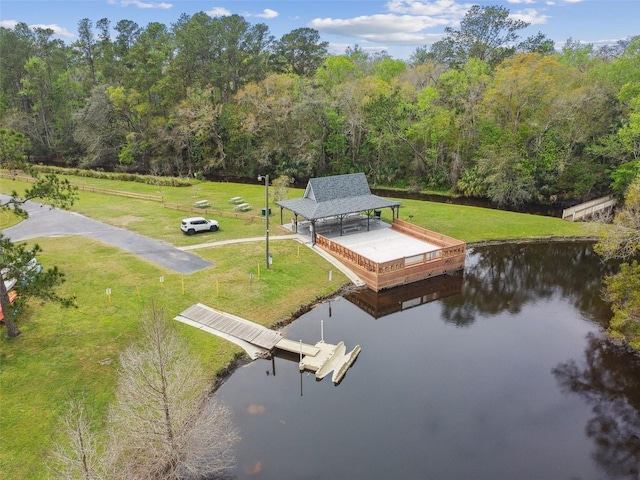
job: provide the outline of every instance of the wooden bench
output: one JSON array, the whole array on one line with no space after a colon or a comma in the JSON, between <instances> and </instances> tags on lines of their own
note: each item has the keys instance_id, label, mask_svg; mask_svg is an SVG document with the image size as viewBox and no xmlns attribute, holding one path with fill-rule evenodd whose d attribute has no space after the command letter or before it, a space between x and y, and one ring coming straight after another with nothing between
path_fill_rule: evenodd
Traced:
<instances>
[{"instance_id":1,"label":"wooden bench","mask_svg":"<svg viewBox=\"0 0 640 480\"><path fill-rule=\"evenodd\" d=\"M207 200L199 200L201 201L197 201L192 205L196 208L205 208L210 207L210 202Z\"/></svg>"},{"instance_id":2,"label":"wooden bench","mask_svg":"<svg viewBox=\"0 0 640 480\"><path fill-rule=\"evenodd\" d=\"M235 208L236 210L241 211L247 211L252 209L251 205L247 203L239 203Z\"/></svg>"}]
</instances>

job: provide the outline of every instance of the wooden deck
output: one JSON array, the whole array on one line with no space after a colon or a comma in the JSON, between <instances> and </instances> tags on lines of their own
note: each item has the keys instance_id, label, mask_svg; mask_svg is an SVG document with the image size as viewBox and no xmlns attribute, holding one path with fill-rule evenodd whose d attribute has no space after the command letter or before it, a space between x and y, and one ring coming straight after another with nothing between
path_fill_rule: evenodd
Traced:
<instances>
[{"instance_id":1,"label":"wooden deck","mask_svg":"<svg viewBox=\"0 0 640 480\"><path fill-rule=\"evenodd\" d=\"M371 245L361 251L356 247L350 248L342 244L339 238L329 238L316 234L316 244L350 268L372 289L376 291L407 284L463 269L466 256L466 244L461 241L423 228L395 218L391 227L393 231L413 239L411 249L404 252L402 248L389 242L384 245ZM383 250L389 257L379 257ZM416 250L415 243L423 245Z\"/></svg>"}]
</instances>

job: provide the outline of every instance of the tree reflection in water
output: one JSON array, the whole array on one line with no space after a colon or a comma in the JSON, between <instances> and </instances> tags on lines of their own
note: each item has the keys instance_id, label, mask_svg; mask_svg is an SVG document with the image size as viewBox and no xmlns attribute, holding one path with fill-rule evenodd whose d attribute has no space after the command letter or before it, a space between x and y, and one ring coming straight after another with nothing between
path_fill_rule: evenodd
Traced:
<instances>
[{"instance_id":1,"label":"tree reflection in water","mask_svg":"<svg viewBox=\"0 0 640 480\"><path fill-rule=\"evenodd\" d=\"M558 295L569 301L578 309L595 322L603 318L609 318L608 307L600 298L603 272L599 257L594 253L590 244L547 243L543 244L514 244L470 249L465 267L463 294L442 300L444 321L460 327L470 326L478 315L491 316L504 312L518 314L526 303ZM605 270L611 270L614 266L605 266Z\"/></svg>"},{"instance_id":2,"label":"tree reflection in water","mask_svg":"<svg viewBox=\"0 0 640 480\"><path fill-rule=\"evenodd\" d=\"M218 392L222 399L234 406L244 437L239 453L238 479L256 471L264 479L297 478L393 478L556 479L640 479L640 365L599 337L612 313L600 297L603 274L615 268L601 263L588 244L565 244L495 246L471 249L462 278L442 276L392 292L361 292L333 304L333 311L320 305L286 328L289 338L318 338L320 322L325 319L332 335L348 344L361 344L365 353L338 389L300 375L296 359L281 366L277 376L264 376L265 366L257 363L235 373ZM290 442L300 432L314 432L308 442ZM302 385L314 386L301 397ZM260 415L252 413L256 404L261 406Z\"/></svg>"},{"instance_id":3,"label":"tree reflection in water","mask_svg":"<svg viewBox=\"0 0 640 480\"><path fill-rule=\"evenodd\" d=\"M594 415L586 427L586 434L594 440L595 448L592 456L609 478L632 479L640 479L640 362L636 356L624 351L607 340L590 334L583 366L573 360L557 365L552 371L564 394L579 394L592 408Z\"/></svg>"},{"instance_id":4,"label":"tree reflection in water","mask_svg":"<svg viewBox=\"0 0 640 480\"><path fill-rule=\"evenodd\" d=\"M475 248L470 251L464 274L463 294L443 299L442 317L448 323L463 327L471 325L479 315L489 317L505 312L518 314L525 304L546 299L558 295L573 305L587 318L605 328L611 313L608 305L601 300L602 278L618 269L616 264L602 265L599 257L594 253L590 244L551 243L542 245L506 245L499 247ZM605 338L590 333L584 362L581 366L574 360L559 364L552 371L564 394L579 394L592 408L594 415L586 427L586 433L595 443L593 458L609 478L640 479L640 358L616 346Z\"/></svg>"}]
</instances>

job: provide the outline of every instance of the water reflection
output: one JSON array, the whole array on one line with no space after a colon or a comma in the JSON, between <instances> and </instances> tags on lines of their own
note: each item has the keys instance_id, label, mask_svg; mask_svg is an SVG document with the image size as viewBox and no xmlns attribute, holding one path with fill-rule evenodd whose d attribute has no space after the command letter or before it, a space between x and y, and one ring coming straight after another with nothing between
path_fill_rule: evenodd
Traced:
<instances>
[{"instance_id":1,"label":"water reflection","mask_svg":"<svg viewBox=\"0 0 640 480\"><path fill-rule=\"evenodd\" d=\"M463 294L444 301L443 318L446 322L462 327L471 325L479 316L495 315L505 312L515 315L521 313L523 305L555 296L569 301L581 312L595 321L607 319L608 308L600 299L601 280L604 267L590 244L560 243L526 245L518 244L471 249L465 266ZM607 272L614 267L606 267Z\"/></svg>"},{"instance_id":2,"label":"water reflection","mask_svg":"<svg viewBox=\"0 0 640 480\"><path fill-rule=\"evenodd\" d=\"M568 394L577 394L592 408L593 416L588 422L585 431L594 444L593 458L611 479L639 479L640 472L640 362L605 339L594 335L589 335L588 344L583 362L572 360L558 364L552 371L563 391Z\"/></svg>"},{"instance_id":3,"label":"water reflection","mask_svg":"<svg viewBox=\"0 0 640 480\"><path fill-rule=\"evenodd\" d=\"M233 473L239 478L273 479L292 478L365 478L369 479L408 478L498 480L580 479L584 480L637 479L640 454L640 366L623 352L617 352L603 338L602 331L611 314L600 298L601 276L608 270L586 244L552 244L476 248L471 251L462 277L444 277L384 293L360 292L320 305L286 327L286 337L312 343L319 340L321 320L327 340L362 345L362 353L339 387L299 373L296 358L256 362L235 372L218 394L234 409L243 439L239 449L238 467Z\"/></svg>"},{"instance_id":4,"label":"water reflection","mask_svg":"<svg viewBox=\"0 0 640 480\"><path fill-rule=\"evenodd\" d=\"M373 317L377 319L390 314L403 311L412 308L443 298L461 293L463 284L463 272L459 271L452 274L427 279L404 286L397 287L377 292L366 287L346 295L345 298Z\"/></svg>"}]
</instances>

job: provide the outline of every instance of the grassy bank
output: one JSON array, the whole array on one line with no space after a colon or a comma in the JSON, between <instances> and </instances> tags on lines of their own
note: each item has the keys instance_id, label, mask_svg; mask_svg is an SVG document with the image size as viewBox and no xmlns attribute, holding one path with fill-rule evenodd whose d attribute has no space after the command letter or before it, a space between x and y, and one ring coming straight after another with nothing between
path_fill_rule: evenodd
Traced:
<instances>
[{"instance_id":1,"label":"grassy bank","mask_svg":"<svg viewBox=\"0 0 640 480\"><path fill-rule=\"evenodd\" d=\"M273 241L270 248L275 260L271 270L264 270L264 242L257 242L200 249L194 252L213 262L215 267L190 275L180 275L103 243L82 237L37 239L44 251L39 259L45 267L56 265L67 275L60 293L77 295L78 305L76 309L63 309L55 305L33 303L19 323L23 335L17 339L0 341L0 477L16 479L46 479L45 459L52 443L56 441L56 421L67 398L81 392L87 397L97 422L102 421L115 386L118 352L136 337L140 315L151 297L159 299L170 319L197 301L269 326L288 318L301 307L336 291L348 280L331 265L307 248L293 241ZM201 183L188 187L165 187L87 178L71 177L72 183L161 196L167 202L188 208L197 200L205 199L212 203L210 216L220 220L221 231L214 233L185 237L178 229L180 219L191 214L164 207L162 203L82 191L73 210L105 222L150 236L175 245L189 245L211 241L264 235L264 221L258 214L264 200L264 186L221 183ZM469 207L404 200L400 216L424 227L470 242L487 240L584 236L590 234L586 226L551 218ZM242 351L234 345L181 324L177 324L180 332L201 356L212 377L232 362ZM254 207L253 215L237 215L228 198L240 196ZM0 193L26 188L26 183L0 180ZM1 214L0 229L17 222L11 215ZM279 208L274 209L272 234L278 233ZM389 212L383 212L383 219L390 220ZM329 270L334 276L329 283Z\"/></svg>"},{"instance_id":2,"label":"grassy bank","mask_svg":"<svg viewBox=\"0 0 640 480\"><path fill-rule=\"evenodd\" d=\"M212 204L206 216L220 219L221 230L215 234L215 241L264 235L264 218L260 215L264 204L264 185L235 184L224 182L200 182L188 187L160 187L138 183L80 177L67 177L74 185L102 188L162 197L163 202L135 200L130 198L80 191L80 200L74 205L73 210L98 220L143 234L179 246L193 245L202 242L201 236L186 237L178 229L180 218L199 214L174 209L175 205L188 210L196 200L207 200ZM588 224L568 222L556 218L468 206L403 199L399 217L424 227L469 242L509 239L563 237L580 237L594 234ZM11 188L21 192L29 184L18 181L7 181L3 179L0 183L0 193L8 193ZM250 212L238 213L228 199L239 196L253 207ZM273 233L286 233L278 230L280 219L280 209L271 202ZM0 228L5 228L10 220L5 214L0 220ZM301 196L303 192L299 189L291 189L290 194L293 198ZM384 209L382 219L391 222L391 212ZM282 218L285 223L290 221L290 212L285 211ZM171 208L164 207L162 202Z\"/></svg>"},{"instance_id":3,"label":"grassy bank","mask_svg":"<svg viewBox=\"0 0 640 480\"><path fill-rule=\"evenodd\" d=\"M2 478L23 479L46 478L43 463L50 445L55 442L56 420L68 396L83 392L90 403L97 420L102 418L113 392L118 354L137 334L138 320L149 299L155 296L164 307L169 319L198 301L266 325L286 319L302 305L312 303L317 297L330 294L348 280L333 268L332 283L328 281L331 265L307 248L292 241L274 241L271 246L276 261L268 271L262 268L258 279L258 265L263 267L264 245L259 243L226 246L199 251L200 255L215 263L215 267L189 276L180 275L99 242L81 237L38 239L45 252L39 257L44 266L57 265L66 273L67 281L60 290L78 297L77 309L64 309L51 304L31 306L20 324L23 335L14 340L0 339L0 386L2 405L0 412L0 470ZM199 354L213 376L242 352L235 345L182 324L177 324L181 333ZM106 288L112 289L111 297L106 296Z\"/></svg>"}]
</instances>

